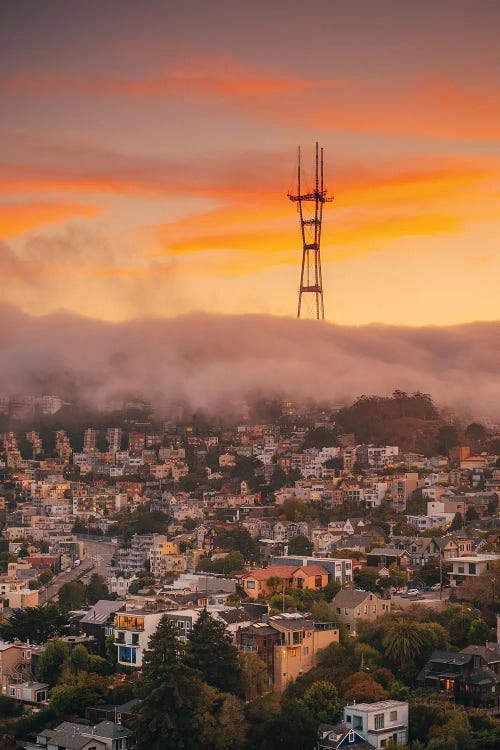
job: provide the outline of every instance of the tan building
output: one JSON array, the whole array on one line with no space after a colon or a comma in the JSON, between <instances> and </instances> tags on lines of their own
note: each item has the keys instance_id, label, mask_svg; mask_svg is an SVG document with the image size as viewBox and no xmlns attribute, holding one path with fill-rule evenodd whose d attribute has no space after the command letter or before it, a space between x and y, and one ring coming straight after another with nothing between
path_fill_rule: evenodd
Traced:
<instances>
[{"instance_id":1,"label":"tan building","mask_svg":"<svg viewBox=\"0 0 500 750\"><path fill-rule=\"evenodd\" d=\"M311 620L306 619L299 613L285 613L284 615L269 617L269 625L280 633L280 642L274 646L274 689L281 692L285 689L287 684L309 671L312 667L316 666L318 650L339 642L339 629L330 623L315 623Z\"/></svg>"},{"instance_id":2,"label":"tan building","mask_svg":"<svg viewBox=\"0 0 500 750\"><path fill-rule=\"evenodd\" d=\"M365 621L375 620L378 617L390 611L390 602L383 600L375 593L365 591L345 589L339 592L334 598L331 605L343 623L344 623L351 634L356 634L357 630L357 624L360 620Z\"/></svg>"},{"instance_id":3,"label":"tan building","mask_svg":"<svg viewBox=\"0 0 500 750\"><path fill-rule=\"evenodd\" d=\"M26 644L18 643L14 644L12 643L0 642L0 690L3 695L8 695L8 685L14 681L24 681L32 678L31 669L31 648Z\"/></svg>"}]
</instances>

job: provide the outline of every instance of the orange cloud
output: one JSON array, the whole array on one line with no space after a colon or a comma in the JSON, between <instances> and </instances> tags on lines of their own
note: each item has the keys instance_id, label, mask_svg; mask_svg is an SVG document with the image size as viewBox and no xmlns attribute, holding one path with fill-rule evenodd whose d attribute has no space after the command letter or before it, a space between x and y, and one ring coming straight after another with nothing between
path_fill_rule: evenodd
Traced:
<instances>
[{"instance_id":1,"label":"orange cloud","mask_svg":"<svg viewBox=\"0 0 500 750\"><path fill-rule=\"evenodd\" d=\"M73 203L51 203L37 202L28 204L0 203L0 239L6 239L21 235L35 228L52 224L57 224L76 217L94 217L97 213L97 208Z\"/></svg>"},{"instance_id":2,"label":"orange cloud","mask_svg":"<svg viewBox=\"0 0 500 750\"><path fill-rule=\"evenodd\" d=\"M325 246L331 245L330 253L336 257L371 252L383 241L387 242L404 236L441 234L456 232L467 222L495 216L494 202L486 187L495 176L494 170L467 162L461 167L405 171L394 175L356 173L343 175L340 181L337 201L325 212ZM156 228L161 255L173 257L208 251L227 251L234 253L254 253L256 264L272 265L294 259L300 246L299 225L292 206L282 195L262 192L242 200L241 195L210 211L196 214Z\"/></svg>"},{"instance_id":3,"label":"orange cloud","mask_svg":"<svg viewBox=\"0 0 500 750\"><path fill-rule=\"evenodd\" d=\"M276 123L284 123L323 132L343 130L360 133L378 133L402 136L428 136L436 138L495 139L500 135L500 102L494 89L488 90L488 81L482 83L482 90L469 90L442 76L430 74L395 85L386 82L379 84L359 79L306 79L287 77L265 69L247 66L225 58L210 57L157 75L140 78L72 76L58 71L32 76L16 76L0 81L0 91L46 95L94 95L124 97L153 97L176 96L200 98L217 98L255 117Z\"/></svg>"},{"instance_id":4,"label":"orange cloud","mask_svg":"<svg viewBox=\"0 0 500 750\"><path fill-rule=\"evenodd\" d=\"M223 58L211 57L194 64L183 66L160 75L142 78L132 79L113 77L74 77L63 73L49 72L34 77L16 76L6 79L0 83L0 90L18 93L43 94L62 94L107 95L128 97L179 94L185 95L235 97L301 90L323 85L321 81L294 80L251 67Z\"/></svg>"}]
</instances>

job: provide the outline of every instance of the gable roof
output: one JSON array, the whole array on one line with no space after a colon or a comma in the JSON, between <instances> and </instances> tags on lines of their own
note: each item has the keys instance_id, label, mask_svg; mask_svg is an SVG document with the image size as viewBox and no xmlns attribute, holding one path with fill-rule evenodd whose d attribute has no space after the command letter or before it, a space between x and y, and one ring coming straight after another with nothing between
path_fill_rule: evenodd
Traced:
<instances>
[{"instance_id":1,"label":"gable roof","mask_svg":"<svg viewBox=\"0 0 500 750\"><path fill-rule=\"evenodd\" d=\"M339 607L352 608L359 607L370 595L370 593L378 599L376 595L371 592L359 590L345 589L338 592L332 600L332 605Z\"/></svg>"}]
</instances>

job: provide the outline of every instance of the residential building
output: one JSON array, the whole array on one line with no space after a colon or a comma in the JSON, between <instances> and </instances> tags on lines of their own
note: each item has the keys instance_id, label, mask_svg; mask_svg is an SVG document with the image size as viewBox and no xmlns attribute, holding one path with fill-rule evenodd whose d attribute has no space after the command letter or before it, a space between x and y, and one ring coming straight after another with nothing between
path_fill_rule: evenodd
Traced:
<instances>
[{"instance_id":1,"label":"residential building","mask_svg":"<svg viewBox=\"0 0 500 750\"><path fill-rule=\"evenodd\" d=\"M408 742L408 723L409 704L406 702L391 700L372 703L363 703L347 705L344 709L343 716L345 725L357 733L377 749L386 747L391 740L404 745Z\"/></svg>"},{"instance_id":2,"label":"residential building","mask_svg":"<svg viewBox=\"0 0 500 750\"><path fill-rule=\"evenodd\" d=\"M500 709L500 647L498 643L485 647L472 646L460 652L435 651L417 678L417 685L443 694L456 703L474 707Z\"/></svg>"},{"instance_id":3,"label":"residential building","mask_svg":"<svg viewBox=\"0 0 500 750\"><path fill-rule=\"evenodd\" d=\"M110 721L103 721L93 727L65 721L54 729L47 729L37 734L35 748L46 748L46 750L128 750L132 747L133 739L133 732L121 725Z\"/></svg>"},{"instance_id":4,"label":"residential building","mask_svg":"<svg viewBox=\"0 0 500 750\"><path fill-rule=\"evenodd\" d=\"M458 557L449 558L448 561L452 566L452 570L449 574L450 586L457 586L465 580L486 574L496 564L500 563L500 554L479 554L477 555L465 555Z\"/></svg>"},{"instance_id":5,"label":"residential building","mask_svg":"<svg viewBox=\"0 0 500 750\"><path fill-rule=\"evenodd\" d=\"M253 600L277 591L287 590L287 588L319 590L327 585L329 576L328 571L320 565L308 566L298 566L273 565L263 569L255 569L241 576L240 580L246 594ZM267 583L270 578L280 579L281 583L271 586Z\"/></svg>"},{"instance_id":6,"label":"residential building","mask_svg":"<svg viewBox=\"0 0 500 750\"><path fill-rule=\"evenodd\" d=\"M118 664L138 668L142 667L144 650L147 650L149 639L156 629L165 612L152 611L145 609L136 609L123 612L117 612L115 618L114 632L115 644L118 648Z\"/></svg>"},{"instance_id":7,"label":"residential building","mask_svg":"<svg viewBox=\"0 0 500 750\"><path fill-rule=\"evenodd\" d=\"M343 722L335 725L321 724L318 728L318 740L316 750L342 750L351 747L355 750L372 750L375 746L368 742L357 732L348 727Z\"/></svg>"},{"instance_id":8,"label":"residential building","mask_svg":"<svg viewBox=\"0 0 500 750\"><path fill-rule=\"evenodd\" d=\"M331 606L345 625L348 631L354 635L357 631L357 625L359 621L367 621L374 620L378 617L390 611L390 602L382 599L375 593L365 591L349 589L345 589L338 592L332 601Z\"/></svg>"}]
</instances>

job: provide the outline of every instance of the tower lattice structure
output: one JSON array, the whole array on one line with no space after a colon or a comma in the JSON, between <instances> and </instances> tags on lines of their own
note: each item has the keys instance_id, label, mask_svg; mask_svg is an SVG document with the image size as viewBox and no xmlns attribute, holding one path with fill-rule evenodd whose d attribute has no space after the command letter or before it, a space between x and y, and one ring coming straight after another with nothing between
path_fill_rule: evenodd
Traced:
<instances>
[{"instance_id":1,"label":"tower lattice structure","mask_svg":"<svg viewBox=\"0 0 500 750\"><path fill-rule=\"evenodd\" d=\"M319 149L317 141L315 147L315 166L314 189L310 192L302 192L301 161L301 149L298 147L297 194L288 193L289 199L293 202L297 203L300 220L302 243L303 249L298 303L297 318L301 316L303 294L310 293L315 295L315 311L317 320L324 320L323 286L320 249L323 211L324 204L333 201L333 196L328 197L324 184L324 163L323 148Z\"/></svg>"}]
</instances>

